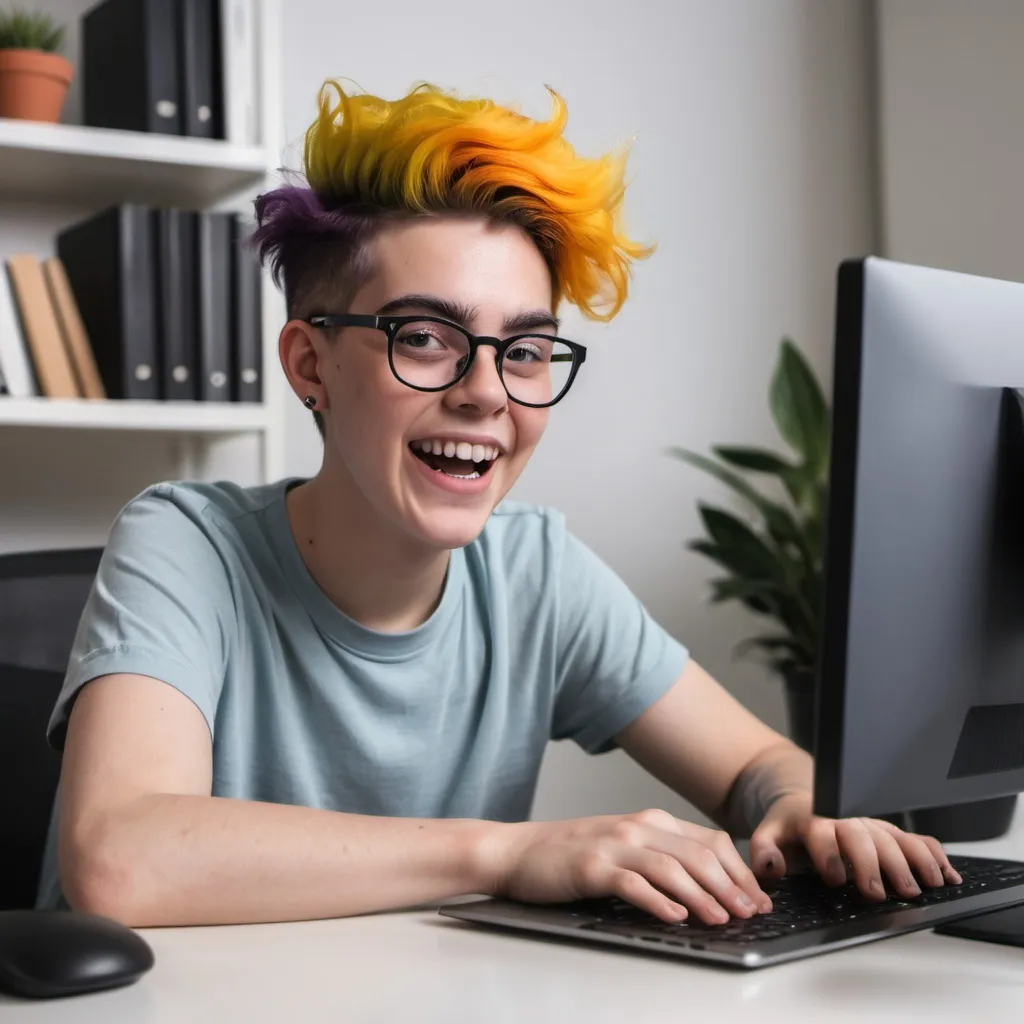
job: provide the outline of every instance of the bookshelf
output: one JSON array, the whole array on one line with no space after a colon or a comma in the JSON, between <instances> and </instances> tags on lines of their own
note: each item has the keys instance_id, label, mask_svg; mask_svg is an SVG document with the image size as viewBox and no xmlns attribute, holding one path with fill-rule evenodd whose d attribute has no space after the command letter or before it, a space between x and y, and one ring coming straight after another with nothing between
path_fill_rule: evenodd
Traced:
<instances>
[{"instance_id":1,"label":"bookshelf","mask_svg":"<svg viewBox=\"0 0 1024 1024\"><path fill-rule=\"evenodd\" d=\"M104 401L80 399L12 398L0 398L0 428L7 426L85 430L112 430L138 432L167 432L185 434L233 435L264 431L268 428L266 404L250 403L143 401Z\"/></svg>"},{"instance_id":2,"label":"bookshelf","mask_svg":"<svg viewBox=\"0 0 1024 1024\"><path fill-rule=\"evenodd\" d=\"M57 194L66 202L106 205L122 201L204 207L233 192L262 183L269 163L263 148L238 146L216 140L196 139L64 124L54 125L0 118L0 192L6 200L48 202Z\"/></svg>"},{"instance_id":3,"label":"bookshelf","mask_svg":"<svg viewBox=\"0 0 1024 1024\"><path fill-rule=\"evenodd\" d=\"M101 543L117 510L148 484L166 479L233 479L248 485L283 476L285 384L277 361L277 335L284 318L283 300L267 273L262 276L262 403L181 402L0 397L0 551ZM281 0L252 0L256 18L256 72L259 83L257 145L242 145L219 140L82 126L79 19L97 0L25 0L22 6L55 16L67 27L64 52L77 70L58 125L0 118L0 261L20 252L51 256L58 231L120 201L196 209L251 211L254 196L279 184L278 168L283 164L280 49Z\"/></svg>"}]
</instances>

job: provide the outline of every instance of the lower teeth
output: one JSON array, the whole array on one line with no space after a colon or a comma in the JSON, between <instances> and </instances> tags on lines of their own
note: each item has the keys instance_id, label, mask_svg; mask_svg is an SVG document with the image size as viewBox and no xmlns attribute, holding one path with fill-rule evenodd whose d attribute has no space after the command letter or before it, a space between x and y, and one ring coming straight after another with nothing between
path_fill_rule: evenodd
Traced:
<instances>
[{"instance_id":1,"label":"lower teeth","mask_svg":"<svg viewBox=\"0 0 1024 1024\"><path fill-rule=\"evenodd\" d=\"M435 472L439 472L451 478L459 480L474 480L480 478L480 472L475 472L469 475L460 475L448 473L440 469L436 469Z\"/></svg>"}]
</instances>

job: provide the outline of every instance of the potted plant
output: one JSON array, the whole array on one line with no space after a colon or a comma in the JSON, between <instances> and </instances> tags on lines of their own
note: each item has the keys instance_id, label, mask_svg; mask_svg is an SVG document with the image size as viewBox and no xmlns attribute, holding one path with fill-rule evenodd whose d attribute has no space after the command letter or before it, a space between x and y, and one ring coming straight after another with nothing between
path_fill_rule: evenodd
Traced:
<instances>
[{"instance_id":1,"label":"potted plant","mask_svg":"<svg viewBox=\"0 0 1024 1024\"><path fill-rule=\"evenodd\" d=\"M814 687L819 632L822 579L822 514L828 471L830 419L824 396L816 377L794 343L784 339L770 385L769 401L772 417L784 441L794 450L796 458L790 459L761 448L721 445L713 447L714 458L680 448L670 448L670 454L713 475L743 499L760 521L757 526L722 508L700 502L699 510L707 535L686 545L715 562L725 574L711 581L711 602L737 600L752 611L775 621L777 629L745 639L737 648L738 656L757 654L784 683L791 736L804 750L813 751ZM774 478L781 487L780 499L770 498L753 486L741 473L752 473Z\"/></svg>"},{"instance_id":2,"label":"potted plant","mask_svg":"<svg viewBox=\"0 0 1024 1024\"><path fill-rule=\"evenodd\" d=\"M0 13L0 117L6 117L51 122L58 122L73 70L71 63L57 52L63 43L64 28L44 13L16 9L8 13Z\"/></svg>"},{"instance_id":3,"label":"potted plant","mask_svg":"<svg viewBox=\"0 0 1024 1024\"><path fill-rule=\"evenodd\" d=\"M831 424L828 405L812 370L794 343L783 339L769 389L770 412L781 437L794 452L789 458L761 448L721 445L713 447L713 458L681 448L670 448L670 454L714 476L740 497L754 517L754 523L722 508L700 502L699 509L707 536L688 542L688 547L714 561L725 573L711 581L711 602L735 600L775 623L776 629L747 638L736 648L739 655L757 654L783 682L791 737L800 746L813 754L815 725L815 684L821 620L823 515L827 489ZM1011 823L1017 799L1016 795L958 805L922 809L888 819L937 837L944 842L979 840L1004 834ZM770 497L753 486L744 474L774 479L778 497Z\"/></svg>"}]
</instances>

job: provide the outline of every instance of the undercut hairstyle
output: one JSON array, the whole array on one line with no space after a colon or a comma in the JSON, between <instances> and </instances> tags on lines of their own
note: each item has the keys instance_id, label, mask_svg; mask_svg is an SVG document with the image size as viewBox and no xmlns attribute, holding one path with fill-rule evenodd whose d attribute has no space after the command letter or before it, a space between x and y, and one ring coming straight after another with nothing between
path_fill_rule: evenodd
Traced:
<instances>
[{"instance_id":1,"label":"undercut hairstyle","mask_svg":"<svg viewBox=\"0 0 1024 1024\"><path fill-rule=\"evenodd\" d=\"M285 295L289 319L348 311L352 298L373 271L368 243L383 226L403 219L465 213L520 226L536 244L551 274L554 308L565 298L590 319L609 321L619 312L627 296L632 261L647 257L654 249L628 239L621 224L627 152L624 148L595 159L580 157L562 136L567 122L567 105L554 89L552 117L539 122L487 99L463 99L427 83L394 102L367 94L348 94L338 80L328 80L320 90L318 115L304 135L304 185L285 185L257 197L254 243ZM313 412L322 437L322 416Z\"/></svg>"}]
</instances>

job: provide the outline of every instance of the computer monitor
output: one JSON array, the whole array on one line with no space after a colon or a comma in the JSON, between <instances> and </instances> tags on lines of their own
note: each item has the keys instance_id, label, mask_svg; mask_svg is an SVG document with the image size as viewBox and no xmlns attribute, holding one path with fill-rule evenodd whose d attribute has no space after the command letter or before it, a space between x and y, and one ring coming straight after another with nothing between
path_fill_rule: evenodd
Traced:
<instances>
[{"instance_id":1,"label":"computer monitor","mask_svg":"<svg viewBox=\"0 0 1024 1024\"><path fill-rule=\"evenodd\" d=\"M815 811L828 817L879 816L1024 792L1024 284L867 258L843 263L838 273L830 477L824 528L824 595L817 706Z\"/></svg>"}]
</instances>

